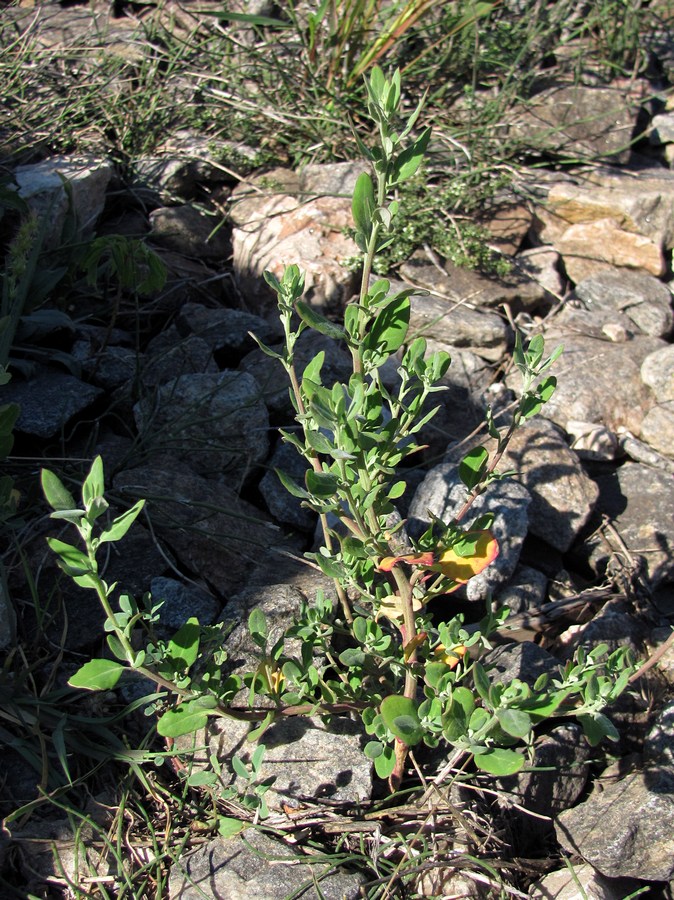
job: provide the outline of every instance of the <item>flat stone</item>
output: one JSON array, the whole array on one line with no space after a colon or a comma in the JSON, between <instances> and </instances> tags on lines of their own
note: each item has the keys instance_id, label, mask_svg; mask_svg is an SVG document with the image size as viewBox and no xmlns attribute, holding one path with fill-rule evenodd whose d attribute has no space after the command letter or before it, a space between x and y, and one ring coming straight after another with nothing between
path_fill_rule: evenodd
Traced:
<instances>
[{"instance_id":1,"label":"flat stone","mask_svg":"<svg viewBox=\"0 0 674 900\"><path fill-rule=\"evenodd\" d=\"M44 439L55 437L74 416L84 411L103 393L101 389L85 383L71 375L57 369L40 368L29 380L22 380L16 377L3 387L3 403L17 403L21 408L15 427L17 431Z\"/></svg>"},{"instance_id":2,"label":"flat stone","mask_svg":"<svg viewBox=\"0 0 674 900\"><path fill-rule=\"evenodd\" d=\"M282 339L283 335L280 323L276 317L267 320L244 311L226 308L209 308L200 304L188 303L181 307L176 323L178 330L183 336L194 335L206 343L213 352L217 354L222 368L234 368L241 357L254 349L257 345L251 334L264 343L269 344Z\"/></svg>"},{"instance_id":3,"label":"flat stone","mask_svg":"<svg viewBox=\"0 0 674 900\"><path fill-rule=\"evenodd\" d=\"M670 768L646 768L604 786L602 790L595 790L588 800L576 807L559 814L556 824L557 838L564 849L578 854L606 877L631 877L646 881L668 881L674 874L674 771Z\"/></svg>"},{"instance_id":4,"label":"flat stone","mask_svg":"<svg viewBox=\"0 0 674 900\"><path fill-rule=\"evenodd\" d=\"M518 565L513 576L507 585L499 591L495 598L496 606L501 607L507 607L513 615L530 612L535 615L538 607L545 601L548 579L543 573L529 566Z\"/></svg>"},{"instance_id":5,"label":"flat stone","mask_svg":"<svg viewBox=\"0 0 674 900\"><path fill-rule=\"evenodd\" d=\"M216 374L198 374L184 375L160 386L154 394L145 398L134 406L134 415L138 428L155 452L171 452L174 459L187 461L195 472L215 478L225 477L237 485L267 456L269 444L269 418L256 381L249 374L233 371L224 371Z\"/></svg>"},{"instance_id":6,"label":"flat stone","mask_svg":"<svg viewBox=\"0 0 674 900\"><path fill-rule=\"evenodd\" d=\"M179 581L173 578L159 576L152 579L150 586L153 604L162 603L159 612L159 619L162 625L172 632L176 631L191 617L196 617L201 625L209 625L215 621L221 610L221 603L207 591L203 587Z\"/></svg>"},{"instance_id":7,"label":"flat stone","mask_svg":"<svg viewBox=\"0 0 674 900\"><path fill-rule=\"evenodd\" d=\"M538 678L543 674L554 676L558 674L559 668L559 661L540 646L530 641L518 643L509 643L492 650L483 657L482 662L489 673L490 680L494 683L508 684L515 679L522 681L532 687Z\"/></svg>"},{"instance_id":8,"label":"flat stone","mask_svg":"<svg viewBox=\"0 0 674 900\"><path fill-rule=\"evenodd\" d=\"M181 336L174 324L159 333L148 343L140 371L140 380L146 391L150 391L179 377L188 375L209 374L214 376L218 374L219 369L214 359L211 347L203 340L195 335Z\"/></svg>"},{"instance_id":9,"label":"flat stone","mask_svg":"<svg viewBox=\"0 0 674 900\"><path fill-rule=\"evenodd\" d=\"M269 469L261 479L259 489L271 514L279 521L308 532L313 532L316 525L317 515L309 509L301 505L302 501L289 493L282 484L275 470L277 469L287 474L299 484L303 485L308 463L292 446L282 443L275 450L269 463Z\"/></svg>"},{"instance_id":10,"label":"flat stone","mask_svg":"<svg viewBox=\"0 0 674 900\"><path fill-rule=\"evenodd\" d=\"M242 835L228 839L215 838L193 852L183 856L173 865L169 880L169 896L170 900L256 900L284 900L290 895L307 900L356 900L361 896L360 887L364 880L361 875L335 869L328 864L301 863L305 858L300 853L261 831L249 828Z\"/></svg>"}]
</instances>

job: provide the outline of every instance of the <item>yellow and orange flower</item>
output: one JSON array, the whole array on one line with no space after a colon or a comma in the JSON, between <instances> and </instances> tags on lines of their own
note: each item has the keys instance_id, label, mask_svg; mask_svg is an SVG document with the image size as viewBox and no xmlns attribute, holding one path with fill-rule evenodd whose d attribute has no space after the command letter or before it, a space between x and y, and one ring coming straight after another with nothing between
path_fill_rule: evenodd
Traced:
<instances>
[{"instance_id":1,"label":"yellow and orange flower","mask_svg":"<svg viewBox=\"0 0 674 900\"><path fill-rule=\"evenodd\" d=\"M471 556L461 556L451 548L446 549L438 554L428 551L423 553L382 558L378 566L380 571L389 572L398 563L403 562L426 569L430 572L439 573L451 581L453 585L447 588L447 592L451 592L484 570L498 555L499 549L497 541L488 529L469 533L465 536L474 542L475 550Z\"/></svg>"}]
</instances>

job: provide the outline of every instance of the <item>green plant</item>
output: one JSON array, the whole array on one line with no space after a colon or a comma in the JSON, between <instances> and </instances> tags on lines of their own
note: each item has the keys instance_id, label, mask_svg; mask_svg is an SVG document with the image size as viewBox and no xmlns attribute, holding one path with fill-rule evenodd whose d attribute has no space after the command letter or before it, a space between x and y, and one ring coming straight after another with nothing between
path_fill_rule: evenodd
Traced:
<instances>
[{"instance_id":1,"label":"green plant","mask_svg":"<svg viewBox=\"0 0 674 900\"><path fill-rule=\"evenodd\" d=\"M113 658L90 660L70 680L71 686L102 690L114 688L126 666L151 679L160 689L158 732L169 738L199 730L211 716L230 716L257 723L249 736L254 741L278 716L359 713L371 738L364 751L394 789L402 780L408 749L422 744L435 748L442 740L473 759L480 770L499 775L517 773L526 762L522 747L532 744L534 726L550 717L575 715L591 744L618 734L602 710L626 687L633 668L626 650L606 655L606 646L579 652L555 677L541 676L532 687L516 679L506 685L492 679L478 658L508 613L488 611L477 628L465 628L462 615L430 616L429 603L448 604L449 595L491 563L499 553L488 514L471 518L472 503L500 476L496 468L516 428L539 411L555 390L556 379L548 372L562 348L547 357L542 336L534 336L525 348L518 336L513 359L522 376L522 391L508 425L498 427L490 413L486 425L497 446L491 456L482 445L467 453L457 469L467 499L449 523L435 519L417 540L409 539L393 503L406 489L401 463L420 449L415 438L435 411L426 412L426 398L439 391L451 359L443 350L427 356L424 338L408 339L412 290L391 294L388 280L371 278L373 260L392 240L392 224L400 209L391 192L419 170L430 136L428 127L412 137L422 104L400 123L401 79L398 71L388 80L377 66L367 81L368 109L380 133L376 147L360 146L373 168L358 177L351 203L363 268L359 298L345 309L343 325L324 318L302 299L304 277L296 265L287 266L281 278L264 275L276 293L286 343L280 352L260 344L287 371L298 429L281 432L308 463L303 485L278 472L285 487L320 517L325 544L309 558L335 582L341 613L323 596L302 607L298 620L272 645L263 613L253 609L248 624L259 662L243 679L227 674L224 651L207 647L209 632L191 618L168 642L154 642L139 650L134 630L156 614L148 600L145 610L125 593L113 609L114 585L105 584L98 572L97 555L102 545L122 539L142 508L142 502L108 522L101 459L96 459L83 484L81 507L55 474L44 469L41 482L53 516L77 528L84 550L52 537L48 540L63 570L81 586L95 591L106 615L107 643ZM323 351L299 373L295 366L295 343L307 328L345 344L352 358L352 373L347 382L328 385L322 382ZM397 355L397 387L384 386L381 367ZM285 638L300 638L299 657L287 655ZM232 705L243 684L248 690L248 707Z\"/></svg>"}]
</instances>

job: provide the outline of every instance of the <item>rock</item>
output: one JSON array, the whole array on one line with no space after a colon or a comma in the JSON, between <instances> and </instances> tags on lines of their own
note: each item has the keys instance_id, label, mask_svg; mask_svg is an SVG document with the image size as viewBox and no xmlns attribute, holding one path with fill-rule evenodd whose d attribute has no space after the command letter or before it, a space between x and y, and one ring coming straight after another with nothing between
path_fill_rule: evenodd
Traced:
<instances>
[{"instance_id":1,"label":"rock","mask_svg":"<svg viewBox=\"0 0 674 900\"><path fill-rule=\"evenodd\" d=\"M138 369L139 355L137 351L125 346L107 346L99 350L95 349L89 341L76 341L70 351L73 358L80 362L84 373L90 381L107 391L111 391L122 385L133 383Z\"/></svg>"},{"instance_id":2,"label":"rock","mask_svg":"<svg viewBox=\"0 0 674 900\"><path fill-rule=\"evenodd\" d=\"M638 436L644 415L654 402L641 381L640 370L643 360L655 350L665 346L658 339L637 335L623 343L616 344L608 340L582 334L563 327L551 328L545 333L546 344L550 352L561 343L564 348L564 353L553 369L558 381L556 390L544 408L545 416L565 430L569 421L583 421L605 426L615 433L621 426ZM520 383L518 375L507 379L508 384L518 391Z\"/></svg>"},{"instance_id":3,"label":"rock","mask_svg":"<svg viewBox=\"0 0 674 900\"><path fill-rule=\"evenodd\" d=\"M208 625L214 623L220 612L221 604L205 589L193 584L188 584L169 577L156 577L151 580L150 589L153 604L162 603L159 613L160 623L172 634L176 631L192 616L196 617L201 625Z\"/></svg>"},{"instance_id":4,"label":"rock","mask_svg":"<svg viewBox=\"0 0 674 900\"><path fill-rule=\"evenodd\" d=\"M649 142L656 146L670 143L674 143L674 113L670 112L666 112L653 116L648 133Z\"/></svg>"},{"instance_id":5,"label":"rock","mask_svg":"<svg viewBox=\"0 0 674 900\"><path fill-rule=\"evenodd\" d=\"M589 529L599 528L602 516L608 516L625 547L615 542L608 533L603 535L593 534L575 552L587 560L596 572L604 572L613 554L629 570L642 567L650 585L654 588L674 578L674 485L670 474L633 462L628 462L616 470L596 474L595 480L599 488L599 497L595 509L595 516L589 523Z\"/></svg>"},{"instance_id":6,"label":"rock","mask_svg":"<svg viewBox=\"0 0 674 900\"><path fill-rule=\"evenodd\" d=\"M241 835L230 839L214 838L191 853L184 855L172 868L169 881L169 900L202 900L206 896L222 900L283 900L290 894L306 900L357 900L363 880L362 876L337 870L328 864L299 864L306 858L285 844L256 829L250 828Z\"/></svg>"},{"instance_id":7,"label":"rock","mask_svg":"<svg viewBox=\"0 0 674 900\"><path fill-rule=\"evenodd\" d=\"M0 582L0 652L8 650L15 638L16 634L16 619L13 607L3 579Z\"/></svg>"},{"instance_id":8,"label":"rock","mask_svg":"<svg viewBox=\"0 0 674 900\"><path fill-rule=\"evenodd\" d=\"M547 733L536 739L531 767L540 771L527 770L508 777L498 779L499 790L505 792L507 796L500 801L507 810L514 802L531 812L546 816L554 816L573 805L583 792L588 776L588 763L592 755L591 748L584 740L580 726L574 723L556 725ZM526 823L531 821L525 816Z\"/></svg>"},{"instance_id":9,"label":"rock","mask_svg":"<svg viewBox=\"0 0 674 900\"><path fill-rule=\"evenodd\" d=\"M614 313L624 313L631 321L638 332L656 337L667 337L671 331L674 320L671 302L673 294L664 284L653 277L643 273L617 271L613 269L590 277L577 284L574 294L586 307L592 313L606 313L609 318Z\"/></svg>"},{"instance_id":10,"label":"rock","mask_svg":"<svg viewBox=\"0 0 674 900\"><path fill-rule=\"evenodd\" d=\"M532 687L538 678L543 674L547 674L552 677L557 675L559 670L559 663L552 655L538 645L530 641L519 643L510 643L492 650L483 657L482 662L489 673L490 679L493 683L509 684L516 678Z\"/></svg>"},{"instance_id":11,"label":"rock","mask_svg":"<svg viewBox=\"0 0 674 900\"><path fill-rule=\"evenodd\" d=\"M528 145L542 152L568 158L602 159L625 163L629 156L629 147L636 120L636 104L627 92L611 87L595 87L575 84L571 85L559 85L543 90L530 99L524 111L517 114L509 129L510 135L525 137Z\"/></svg>"},{"instance_id":12,"label":"rock","mask_svg":"<svg viewBox=\"0 0 674 900\"><path fill-rule=\"evenodd\" d=\"M560 299L564 292L564 284L560 271L560 255L551 247L546 245L527 249L518 254L513 261L518 271L522 271L537 283L545 292L544 297L546 301L550 298Z\"/></svg>"},{"instance_id":13,"label":"rock","mask_svg":"<svg viewBox=\"0 0 674 900\"><path fill-rule=\"evenodd\" d=\"M359 173L366 170L365 163L344 163L319 168L311 167L308 175L295 177L296 193L285 193L253 192L248 184L234 190L233 199L238 202L231 211L236 225L232 233L234 269L240 289L253 312L264 314L275 305L275 298L262 279L263 271L268 270L280 277L286 264L297 263L305 273L306 300L317 307L342 306L355 291L356 277L342 262L360 254L352 239L343 234L345 229L352 227L350 188Z\"/></svg>"},{"instance_id":14,"label":"rock","mask_svg":"<svg viewBox=\"0 0 674 900\"><path fill-rule=\"evenodd\" d=\"M546 300L551 299L544 288L526 270L525 264L516 267L510 274L501 276L488 276L473 270L458 267L447 261L443 266L444 272L430 262L424 254L418 253L400 267L401 276L411 283L428 290L433 294L454 304L466 304L471 308L493 308L508 304L514 313L524 310L530 311L537 308Z\"/></svg>"},{"instance_id":15,"label":"rock","mask_svg":"<svg viewBox=\"0 0 674 900\"><path fill-rule=\"evenodd\" d=\"M194 335L206 343L217 356L222 368L234 368L243 356L253 350L257 345L251 334L267 345L282 340L283 334L279 320L275 316L267 320L244 311L225 308L211 309L200 304L188 303L181 307L177 320L177 327L182 336Z\"/></svg>"},{"instance_id":16,"label":"rock","mask_svg":"<svg viewBox=\"0 0 674 900\"><path fill-rule=\"evenodd\" d=\"M640 883L629 879L608 879L586 864L575 864L568 867L551 873L530 887L529 892L530 900L623 900L637 892Z\"/></svg>"},{"instance_id":17,"label":"rock","mask_svg":"<svg viewBox=\"0 0 674 900\"><path fill-rule=\"evenodd\" d=\"M626 172L615 169L601 169L584 172L574 182L565 180L553 185L548 192L546 227L540 235L543 241L555 244L569 226L592 223L601 220L611 220L621 231L648 238L655 247L661 250L671 249L674 244L674 174L665 169L653 168L635 172Z\"/></svg>"},{"instance_id":18,"label":"rock","mask_svg":"<svg viewBox=\"0 0 674 900\"><path fill-rule=\"evenodd\" d=\"M588 800L576 807L559 814L556 824L557 839L565 850L577 853L606 877L631 877L646 881L668 881L674 874L674 769L655 767L632 773L621 779L607 783L602 790L595 790Z\"/></svg>"},{"instance_id":19,"label":"rock","mask_svg":"<svg viewBox=\"0 0 674 900\"><path fill-rule=\"evenodd\" d=\"M486 512L493 512L495 516L492 531L499 544L499 554L493 563L481 573L471 579L462 591L470 601L484 600L487 595L495 592L509 580L516 568L522 545L528 526L528 508L532 498L522 485L512 481L493 482L483 494L476 499L467 518L462 524L467 527L473 519ZM451 463L444 463L432 468L417 490L409 510L408 529L412 536L420 534L430 523L430 513L448 523L459 510L467 496L467 490L458 477L456 466Z\"/></svg>"},{"instance_id":20,"label":"rock","mask_svg":"<svg viewBox=\"0 0 674 900\"><path fill-rule=\"evenodd\" d=\"M548 578L541 572L529 566L518 565L510 581L496 595L495 600L497 607L508 607L512 615L529 612L535 615L537 610L545 600ZM506 621L506 631L508 626Z\"/></svg>"},{"instance_id":21,"label":"rock","mask_svg":"<svg viewBox=\"0 0 674 900\"><path fill-rule=\"evenodd\" d=\"M301 501L289 493L282 484L275 470L278 469L287 474L299 484L304 484L304 475L308 466L307 461L301 457L295 448L282 442L275 450L269 463L270 468L260 481L259 488L270 512L276 520L310 533L315 529L317 516L314 512L301 505Z\"/></svg>"},{"instance_id":22,"label":"rock","mask_svg":"<svg viewBox=\"0 0 674 900\"><path fill-rule=\"evenodd\" d=\"M571 224L554 243L555 248L561 255L567 275L575 284L591 276L609 273L614 266L642 271L657 276L663 276L668 269L662 247L649 237L627 231L619 227L613 219L605 218L586 223Z\"/></svg>"},{"instance_id":23,"label":"rock","mask_svg":"<svg viewBox=\"0 0 674 900\"><path fill-rule=\"evenodd\" d=\"M506 323L497 315L491 311L471 309L464 304L459 305L432 295L430 296L412 296L409 335L410 339L419 335L435 339L438 343L447 347L466 348L487 360L497 362L501 360L509 345L510 335ZM397 283L392 286L392 290L400 290L401 286Z\"/></svg>"},{"instance_id":24,"label":"rock","mask_svg":"<svg viewBox=\"0 0 674 900\"><path fill-rule=\"evenodd\" d=\"M266 408L254 379L246 373L226 371L220 373L185 375L161 385L153 396L147 396L134 406L134 415L141 437L155 453L170 449L174 459L187 461L196 473L214 478L227 478L232 485L242 482L267 455L269 422Z\"/></svg>"},{"instance_id":25,"label":"rock","mask_svg":"<svg viewBox=\"0 0 674 900\"><path fill-rule=\"evenodd\" d=\"M609 462L615 460L619 449L619 442L617 436L609 429L604 426L593 423L570 420L566 423L565 429L571 441L570 446L579 459L598 462Z\"/></svg>"},{"instance_id":26,"label":"rock","mask_svg":"<svg viewBox=\"0 0 674 900\"><path fill-rule=\"evenodd\" d=\"M111 161L89 157L71 156L56 156L35 164L19 166L14 170L14 177L19 189L19 194L40 219L48 223L44 244L45 249L53 249L58 246L69 209L75 217L80 233L84 236L91 236L105 203L106 190L113 172ZM68 186L66 191L64 179Z\"/></svg>"},{"instance_id":27,"label":"rock","mask_svg":"<svg viewBox=\"0 0 674 900\"><path fill-rule=\"evenodd\" d=\"M362 753L366 736L362 725L345 718L333 717L328 726L318 719L298 716L280 718L265 731L263 742L266 747L258 778L275 780L265 795L269 810L278 811L286 807L298 808L317 803L351 807L370 800L372 788L372 762ZM256 746L245 741L251 725L237 720L229 719L220 722L213 727L207 739L207 753L216 755L223 767L223 779L229 772L232 784L245 789L245 783L230 771L230 759L235 752L247 765ZM206 764L209 757L198 749L204 742L198 735L193 764L196 769Z\"/></svg>"},{"instance_id":28,"label":"rock","mask_svg":"<svg viewBox=\"0 0 674 900\"><path fill-rule=\"evenodd\" d=\"M204 374L217 375L219 371L210 346L203 340L195 335L181 336L176 327L172 325L159 333L148 343L140 374L140 380L146 392L173 381L178 377Z\"/></svg>"},{"instance_id":29,"label":"rock","mask_svg":"<svg viewBox=\"0 0 674 900\"><path fill-rule=\"evenodd\" d=\"M658 452L674 458L674 400L665 403L659 404L651 408L644 418L641 428L641 438Z\"/></svg>"},{"instance_id":30,"label":"rock","mask_svg":"<svg viewBox=\"0 0 674 900\"><path fill-rule=\"evenodd\" d=\"M16 378L3 387L3 403L17 403L21 408L15 427L17 431L40 438L45 439L56 436L74 416L85 411L103 393L101 389L85 383L71 375L60 370L40 367L35 375L28 380Z\"/></svg>"},{"instance_id":31,"label":"rock","mask_svg":"<svg viewBox=\"0 0 674 900\"><path fill-rule=\"evenodd\" d=\"M111 862L95 845L101 834L89 821L79 821L75 828L72 818L37 820L33 817L20 828L13 829L11 839L15 847L22 846L30 861L30 873L41 883L57 878L78 885L90 877L105 879L112 870ZM35 890L40 889L34 884Z\"/></svg>"},{"instance_id":32,"label":"rock","mask_svg":"<svg viewBox=\"0 0 674 900\"><path fill-rule=\"evenodd\" d=\"M674 702L670 700L665 704L644 743L644 760L647 767L666 767L674 771Z\"/></svg>"},{"instance_id":33,"label":"rock","mask_svg":"<svg viewBox=\"0 0 674 900\"><path fill-rule=\"evenodd\" d=\"M519 481L531 494L531 504L528 510L530 532L562 552L567 551L589 519L599 493L593 481L585 474L576 455L569 449L560 429L546 419L538 417L525 423L515 433L502 458L499 468L503 471L515 470Z\"/></svg>"},{"instance_id":34,"label":"rock","mask_svg":"<svg viewBox=\"0 0 674 900\"><path fill-rule=\"evenodd\" d=\"M579 632L576 640L572 640L565 647L564 658L572 658L574 648L580 644L586 651L590 651L600 644L607 644L610 653L622 647L629 647L632 651L634 659L642 658L646 631L644 625L632 612L622 598L608 601L602 608Z\"/></svg>"},{"instance_id":35,"label":"rock","mask_svg":"<svg viewBox=\"0 0 674 900\"><path fill-rule=\"evenodd\" d=\"M654 393L659 403L674 400L674 344L669 344L656 350L644 358L641 368L641 379Z\"/></svg>"},{"instance_id":36,"label":"rock","mask_svg":"<svg viewBox=\"0 0 674 900\"><path fill-rule=\"evenodd\" d=\"M151 212L149 217L151 228L149 237L154 242L173 251L200 259L224 262L229 253L229 245L222 229L217 231L218 219L207 216L191 205L159 208Z\"/></svg>"}]
</instances>

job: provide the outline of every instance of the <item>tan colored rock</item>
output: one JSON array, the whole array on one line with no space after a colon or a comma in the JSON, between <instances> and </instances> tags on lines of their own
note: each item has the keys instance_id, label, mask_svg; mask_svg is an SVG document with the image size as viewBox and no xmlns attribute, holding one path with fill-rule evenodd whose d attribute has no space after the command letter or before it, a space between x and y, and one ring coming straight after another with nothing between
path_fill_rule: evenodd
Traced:
<instances>
[{"instance_id":1,"label":"tan colored rock","mask_svg":"<svg viewBox=\"0 0 674 900\"><path fill-rule=\"evenodd\" d=\"M608 218L569 226L555 243L555 247L562 256L567 273L573 282L577 283L604 269L617 266L645 271L656 276L663 276L666 271L666 262L661 247L650 238L621 229L613 219Z\"/></svg>"},{"instance_id":2,"label":"tan colored rock","mask_svg":"<svg viewBox=\"0 0 674 900\"><path fill-rule=\"evenodd\" d=\"M641 428L641 438L658 452L670 457L674 457L674 400L653 407L644 418Z\"/></svg>"}]
</instances>

